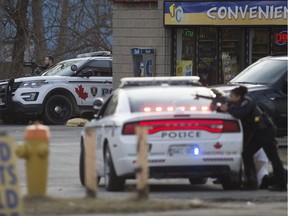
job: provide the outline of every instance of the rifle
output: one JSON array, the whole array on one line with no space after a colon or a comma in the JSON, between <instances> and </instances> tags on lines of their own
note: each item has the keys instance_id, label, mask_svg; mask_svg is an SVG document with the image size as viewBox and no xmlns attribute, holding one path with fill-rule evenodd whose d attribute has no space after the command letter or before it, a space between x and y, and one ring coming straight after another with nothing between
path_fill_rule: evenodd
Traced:
<instances>
[{"instance_id":1,"label":"rifle","mask_svg":"<svg viewBox=\"0 0 288 216\"><path fill-rule=\"evenodd\" d=\"M40 73L39 69L43 70L44 69L47 67L43 66L39 66L34 62L24 62L23 65L25 67L31 67L32 75L32 76L39 75Z\"/></svg>"},{"instance_id":2,"label":"rifle","mask_svg":"<svg viewBox=\"0 0 288 216\"><path fill-rule=\"evenodd\" d=\"M195 99L198 100L200 98L208 99L211 100L210 108L212 111L223 112L218 108L223 104L227 104L229 102L228 98L223 95L224 94L218 91L219 90L212 89L213 93L214 91L215 96L212 97L208 96L201 95L197 94L195 95Z\"/></svg>"}]
</instances>

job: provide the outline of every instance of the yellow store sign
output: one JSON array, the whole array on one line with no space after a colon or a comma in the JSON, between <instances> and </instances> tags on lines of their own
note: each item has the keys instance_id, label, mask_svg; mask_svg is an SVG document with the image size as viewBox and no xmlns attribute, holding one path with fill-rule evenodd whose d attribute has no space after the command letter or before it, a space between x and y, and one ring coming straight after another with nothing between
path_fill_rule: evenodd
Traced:
<instances>
[{"instance_id":1,"label":"yellow store sign","mask_svg":"<svg viewBox=\"0 0 288 216\"><path fill-rule=\"evenodd\" d=\"M192 2L170 1L166 1L164 8L164 23L166 26L171 25L287 25L287 1L248 1L204 2Z\"/></svg>"}]
</instances>

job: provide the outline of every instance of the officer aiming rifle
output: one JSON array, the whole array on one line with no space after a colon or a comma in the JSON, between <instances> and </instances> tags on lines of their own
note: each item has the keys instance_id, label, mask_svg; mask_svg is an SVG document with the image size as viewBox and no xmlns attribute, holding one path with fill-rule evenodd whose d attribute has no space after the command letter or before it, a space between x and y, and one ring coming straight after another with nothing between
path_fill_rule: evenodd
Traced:
<instances>
[{"instance_id":1,"label":"officer aiming rifle","mask_svg":"<svg viewBox=\"0 0 288 216\"><path fill-rule=\"evenodd\" d=\"M197 94L195 95L195 99L199 100L197 99L201 98L208 99L212 101L210 105L210 109L213 111L222 112L220 109L221 105L223 104L227 104L229 102L228 98L223 95L225 94L215 89L211 89L215 95L216 96L212 97Z\"/></svg>"}]
</instances>

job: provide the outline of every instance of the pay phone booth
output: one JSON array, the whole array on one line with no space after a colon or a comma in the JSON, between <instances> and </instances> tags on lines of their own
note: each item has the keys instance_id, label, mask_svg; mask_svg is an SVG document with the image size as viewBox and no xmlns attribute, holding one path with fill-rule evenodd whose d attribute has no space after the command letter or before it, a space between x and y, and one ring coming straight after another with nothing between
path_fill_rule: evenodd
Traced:
<instances>
[{"instance_id":1,"label":"pay phone booth","mask_svg":"<svg viewBox=\"0 0 288 216\"><path fill-rule=\"evenodd\" d=\"M133 63L134 78L135 77L150 77L155 76L155 54L156 50L151 48L133 48L132 50L131 48L131 52Z\"/></svg>"}]
</instances>

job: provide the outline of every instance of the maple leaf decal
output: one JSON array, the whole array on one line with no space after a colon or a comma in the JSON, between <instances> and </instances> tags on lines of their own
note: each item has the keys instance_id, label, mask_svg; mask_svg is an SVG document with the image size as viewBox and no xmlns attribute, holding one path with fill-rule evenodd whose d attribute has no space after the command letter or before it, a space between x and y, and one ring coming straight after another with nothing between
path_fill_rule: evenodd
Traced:
<instances>
[{"instance_id":1,"label":"maple leaf decal","mask_svg":"<svg viewBox=\"0 0 288 216\"><path fill-rule=\"evenodd\" d=\"M86 92L85 91L83 87L81 86L83 85L78 85L78 88L75 88L75 91L81 99L86 100L87 96L88 98L88 93Z\"/></svg>"}]
</instances>

